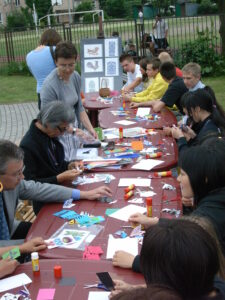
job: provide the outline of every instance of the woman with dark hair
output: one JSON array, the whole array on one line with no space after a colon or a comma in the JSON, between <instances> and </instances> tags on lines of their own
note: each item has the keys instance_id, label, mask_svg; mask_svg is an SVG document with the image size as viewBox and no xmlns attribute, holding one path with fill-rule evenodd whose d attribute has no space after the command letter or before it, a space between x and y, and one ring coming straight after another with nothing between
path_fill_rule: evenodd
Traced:
<instances>
[{"instance_id":1,"label":"woman with dark hair","mask_svg":"<svg viewBox=\"0 0 225 300\"><path fill-rule=\"evenodd\" d=\"M74 112L75 116L74 128L80 127L84 126L87 130L93 137L97 138L97 134L91 124L86 112L83 107L80 95L81 81L80 76L74 69L77 57L77 51L74 45L70 42L61 42L57 44L55 51L55 61L57 68L51 72L44 82L41 92L41 107L43 107L48 103L56 100L61 101L69 105ZM76 138L71 135L65 135L60 138L60 140L64 147L65 159L68 161L75 158L73 151L77 146L77 142Z\"/></svg>"},{"instance_id":2,"label":"woman with dark hair","mask_svg":"<svg viewBox=\"0 0 225 300\"><path fill-rule=\"evenodd\" d=\"M184 94L181 100L181 105L185 114L189 116L192 120L194 124L193 128L183 125L182 124L181 128L176 127L172 128L172 136L177 140L179 151L181 151L190 146L200 144L209 137L213 136L217 136L224 135L225 131L225 119L224 114L222 110L219 106L215 98L209 92L204 89L199 89L193 92L188 92Z\"/></svg>"},{"instance_id":3,"label":"woman with dark hair","mask_svg":"<svg viewBox=\"0 0 225 300\"><path fill-rule=\"evenodd\" d=\"M27 54L26 59L27 64L30 70L30 71L35 78L37 82L38 107L40 108L41 103L40 102L40 92L44 81L46 77L50 74L52 70L56 68L56 66L54 60L54 51L55 47L61 40L61 36L53 29L46 29L41 36L40 42L38 47Z\"/></svg>"},{"instance_id":4,"label":"woman with dark hair","mask_svg":"<svg viewBox=\"0 0 225 300\"><path fill-rule=\"evenodd\" d=\"M150 59L146 58L144 58L139 61L140 69L140 70L142 74L142 80L143 90L147 89L150 84L152 83L153 79L154 78L148 78L148 76L146 72L147 70L147 64L150 63Z\"/></svg>"},{"instance_id":5,"label":"woman with dark hair","mask_svg":"<svg viewBox=\"0 0 225 300\"><path fill-rule=\"evenodd\" d=\"M187 220L177 219L170 220L168 219L162 219L156 224L149 227L146 231L144 238L140 256L140 260L141 270L144 276L147 285L156 284L167 286L175 291L184 299L200 299L205 296L210 296L212 298L222 294L216 291L214 284L214 278L219 269L219 258L215 241L202 227L195 223ZM121 288L121 281L116 281L115 290Z\"/></svg>"}]
</instances>

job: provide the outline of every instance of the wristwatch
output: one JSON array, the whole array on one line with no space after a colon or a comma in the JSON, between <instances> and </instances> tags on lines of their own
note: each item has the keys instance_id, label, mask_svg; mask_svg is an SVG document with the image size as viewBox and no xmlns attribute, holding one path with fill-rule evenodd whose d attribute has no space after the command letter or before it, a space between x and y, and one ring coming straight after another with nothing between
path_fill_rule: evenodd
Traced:
<instances>
[{"instance_id":1,"label":"wristwatch","mask_svg":"<svg viewBox=\"0 0 225 300\"><path fill-rule=\"evenodd\" d=\"M73 128L72 134L75 135L77 130L77 128Z\"/></svg>"}]
</instances>

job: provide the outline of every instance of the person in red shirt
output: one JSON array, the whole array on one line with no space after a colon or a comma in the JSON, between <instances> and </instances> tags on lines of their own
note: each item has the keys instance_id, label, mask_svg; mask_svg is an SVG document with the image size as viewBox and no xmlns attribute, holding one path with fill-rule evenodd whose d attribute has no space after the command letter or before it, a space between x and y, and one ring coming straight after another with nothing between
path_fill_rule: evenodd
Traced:
<instances>
[{"instance_id":1,"label":"person in red shirt","mask_svg":"<svg viewBox=\"0 0 225 300\"><path fill-rule=\"evenodd\" d=\"M169 62L174 63L172 58L168 52L161 52L158 57L160 59L161 63ZM177 66L176 69L176 76L181 77L183 76L181 69L180 70Z\"/></svg>"}]
</instances>

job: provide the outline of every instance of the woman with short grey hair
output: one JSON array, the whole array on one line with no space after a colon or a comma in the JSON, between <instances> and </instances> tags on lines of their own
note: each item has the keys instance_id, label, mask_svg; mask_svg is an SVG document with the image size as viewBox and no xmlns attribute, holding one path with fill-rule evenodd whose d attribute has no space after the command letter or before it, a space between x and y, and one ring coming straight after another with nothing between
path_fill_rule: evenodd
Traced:
<instances>
[{"instance_id":1,"label":"woman with short grey hair","mask_svg":"<svg viewBox=\"0 0 225 300\"><path fill-rule=\"evenodd\" d=\"M42 108L36 119L33 120L28 131L23 138L19 146L24 150L24 160L25 168L24 173L25 179L56 184L60 184L66 181L72 181L80 174L82 167L79 162L66 162L65 160L64 149L58 138L67 131L70 131L74 122L74 113L69 106L62 102L58 101L53 101Z\"/></svg>"}]
</instances>

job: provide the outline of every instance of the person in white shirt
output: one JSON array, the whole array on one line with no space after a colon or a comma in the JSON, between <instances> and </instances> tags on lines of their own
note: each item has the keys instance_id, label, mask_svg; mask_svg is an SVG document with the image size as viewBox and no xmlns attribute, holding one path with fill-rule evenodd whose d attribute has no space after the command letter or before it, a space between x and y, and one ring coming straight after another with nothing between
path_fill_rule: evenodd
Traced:
<instances>
[{"instance_id":1,"label":"person in white shirt","mask_svg":"<svg viewBox=\"0 0 225 300\"><path fill-rule=\"evenodd\" d=\"M161 48L166 49L168 46L167 38L168 34L168 26L167 22L163 19L162 19L160 14L157 14L155 18L155 23L153 26L154 34L156 42L158 46L158 48Z\"/></svg>"},{"instance_id":2,"label":"person in white shirt","mask_svg":"<svg viewBox=\"0 0 225 300\"><path fill-rule=\"evenodd\" d=\"M125 92L133 92L131 91L140 92L142 89L142 75L140 69L140 67L137 63L136 65L132 56L128 54L123 54L120 56L120 60L121 66L122 66L124 71L127 72L127 83L123 86L122 90Z\"/></svg>"}]
</instances>

